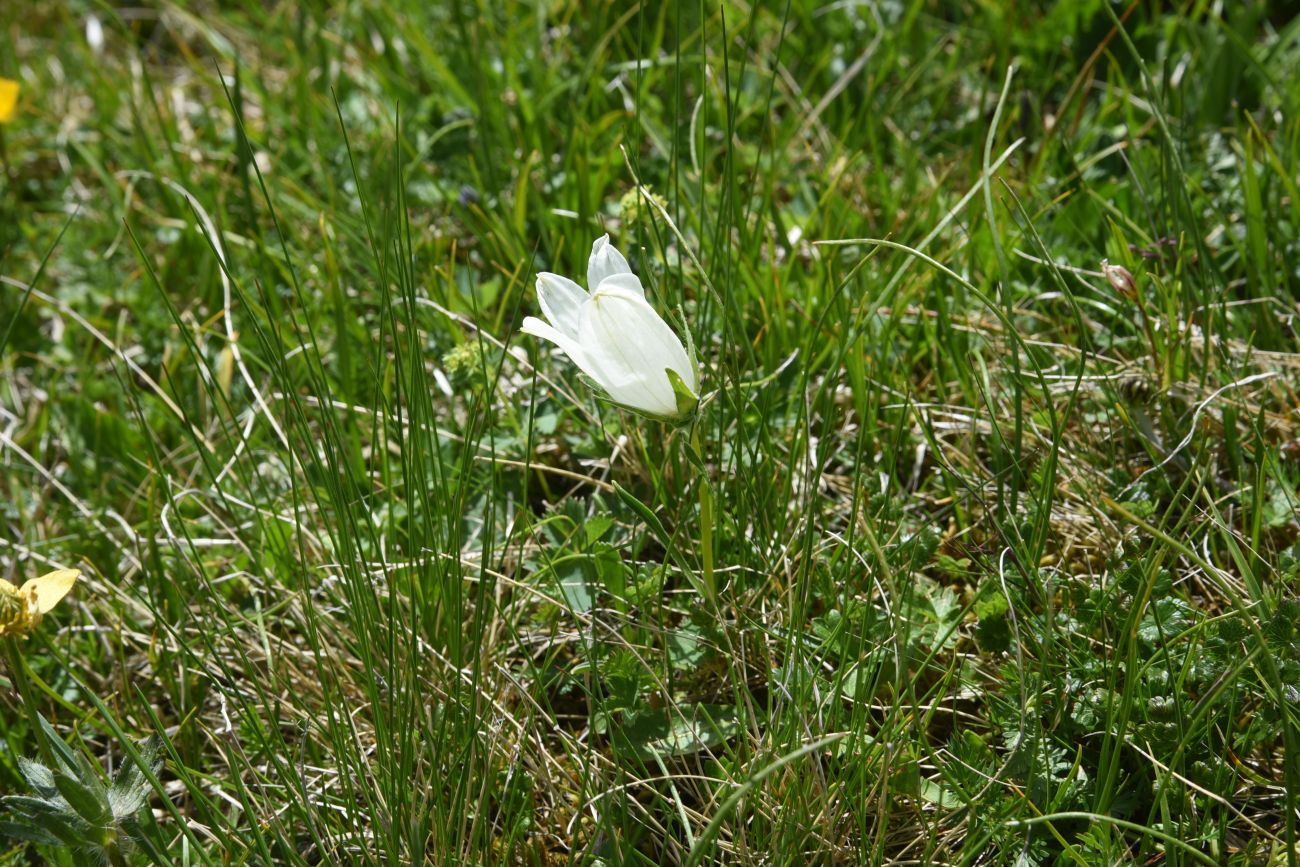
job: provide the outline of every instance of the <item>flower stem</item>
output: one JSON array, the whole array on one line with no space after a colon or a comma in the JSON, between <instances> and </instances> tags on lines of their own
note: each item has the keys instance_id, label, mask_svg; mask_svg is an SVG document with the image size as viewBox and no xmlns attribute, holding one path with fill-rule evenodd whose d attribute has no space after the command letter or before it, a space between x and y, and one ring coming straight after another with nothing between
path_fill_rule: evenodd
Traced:
<instances>
[{"instance_id":1,"label":"flower stem","mask_svg":"<svg viewBox=\"0 0 1300 867\"><path fill-rule=\"evenodd\" d=\"M701 474L699 485L700 507L700 549L703 568L703 581L705 590L711 604L716 608L717 604L716 578L714 572L713 537L713 498L709 479L705 469L704 455L699 431L700 427L697 421L691 428L691 447L700 466Z\"/></svg>"},{"instance_id":2,"label":"flower stem","mask_svg":"<svg viewBox=\"0 0 1300 867\"><path fill-rule=\"evenodd\" d=\"M0 641L4 646L11 677L18 688L22 703L37 741L38 749L42 759L49 768L56 768L52 751L45 738L44 730L40 723L38 709L27 674L26 662L18 647L18 638L8 637Z\"/></svg>"}]
</instances>

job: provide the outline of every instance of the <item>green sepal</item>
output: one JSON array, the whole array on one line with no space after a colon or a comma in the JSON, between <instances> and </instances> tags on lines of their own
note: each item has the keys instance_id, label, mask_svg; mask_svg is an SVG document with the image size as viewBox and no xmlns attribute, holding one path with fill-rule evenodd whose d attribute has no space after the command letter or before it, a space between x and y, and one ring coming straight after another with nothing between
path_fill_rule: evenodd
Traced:
<instances>
[{"instance_id":1,"label":"green sepal","mask_svg":"<svg viewBox=\"0 0 1300 867\"><path fill-rule=\"evenodd\" d=\"M685 383L681 376L674 370L666 367L665 372L672 386L677 406L677 415L672 419L678 423L688 421L692 418L699 403L699 398Z\"/></svg>"}]
</instances>

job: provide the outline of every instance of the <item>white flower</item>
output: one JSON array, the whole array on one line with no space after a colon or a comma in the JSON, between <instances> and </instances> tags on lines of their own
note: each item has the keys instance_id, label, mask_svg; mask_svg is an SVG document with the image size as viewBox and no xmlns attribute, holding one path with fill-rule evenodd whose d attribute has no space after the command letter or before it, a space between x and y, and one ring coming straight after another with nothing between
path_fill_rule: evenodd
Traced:
<instances>
[{"instance_id":1,"label":"white flower","mask_svg":"<svg viewBox=\"0 0 1300 867\"><path fill-rule=\"evenodd\" d=\"M696 366L679 338L646 300L641 283L626 261L605 235L594 242L588 266L588 293L570 279L548 272L539 273L536 285L538 300L547 321L532 317L525 318L521 330L554 343L615 402L631 410L657 418L679 420L692 414L698 401Z\"/></svg>"}]
</instances>

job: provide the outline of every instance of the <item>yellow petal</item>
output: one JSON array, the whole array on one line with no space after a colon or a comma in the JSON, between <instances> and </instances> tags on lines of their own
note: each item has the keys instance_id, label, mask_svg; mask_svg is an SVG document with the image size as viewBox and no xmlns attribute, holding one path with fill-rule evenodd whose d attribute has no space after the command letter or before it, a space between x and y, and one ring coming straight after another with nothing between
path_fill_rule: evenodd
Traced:
<instances>
[{"instance_id":1,"label":"yellow petal","mask_svg":"<svg viewBox=\"0 0 1300 867\"><path fill-rule=\"evenodd\" d=\"M10 79L0 78L0 123L9 122L14 115L19 93L19 82Z\"/></svg>"},{"instance_id":2,"label":"yellow petal","mask_svg":"<svg viewBox=\"0 0 1300 867\"><path fill-rule=\"evenodd\" d=\"M42 615L48 612L69 592L80 575L79 570L57 570L25 582L20 591L30 595L35 600L37 611Z\"/></svg>"}]
</instances>

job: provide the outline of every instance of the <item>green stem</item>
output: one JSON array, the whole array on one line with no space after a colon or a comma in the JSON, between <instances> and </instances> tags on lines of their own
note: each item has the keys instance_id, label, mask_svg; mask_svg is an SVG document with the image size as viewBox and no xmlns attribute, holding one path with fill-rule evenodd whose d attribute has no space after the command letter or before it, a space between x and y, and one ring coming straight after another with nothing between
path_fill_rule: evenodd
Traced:
<instances>
[{"instance_id":1,"label":"green stem","mask_svg":"<svg viewBox=\"0 0 1300 867\"><path fill-rule=\"evenodd\" d=\"M23 706L30 722L31 729L35 735L39 751L43 762L52 769L57 767L52 751L44 736L44 730L40 722L38 707L32 692L25 659L19 650L17 637L6 637L3 642L12 679L17 685Z\"/></svg>"},{"instance_id":2,"label":"green stem","mask_svg":"<svg viewBox=\"0 0 1300 867\"><path fill-rule=\"evenodd\" d=\"M115 835L104 843L103 848L106 857L110 867L128 867L128 862L117 840Z\"/></svg>"},{"instance_id":3,"label":"green stem","mask_svg":"<svg viewBox=\"0 0 1300 867\"><path fill-rule=\"evenodd\" d=\"M1167 374L1166 365L1162 362L1158 344L1152 324L1145 308L1146 304L1142 298L1138 296L1136 304L1149 346L1152 354L1153 370L1159 377L1160 386L1163 390L1167 385Z\"/></svg>"},{"instance_id":4,"label":"green stem","mask_svg":"<svg viewBox=\"0 0 1300 867\"><path fill-rule=\"evenodd\" d=\"M691 428L691 446L699 464L701 475L699 483L700 509L701 516L700 545L704 585L710 603L717 607L717 596L713 549L713 499L709 479L705 470L704 454L697 421Z\"/></svg>"},{"instance_id":5,"label":"green stem","mask_svg":"<svg viewBox=\"0 0 1300 867\"><path fill-rule=\"evenodd\" d=\"M0 131L0 169L6 182L6 193L14 187L14 178L7 152L7 147L2 129Z\"/></svg>"}]
</instances>

